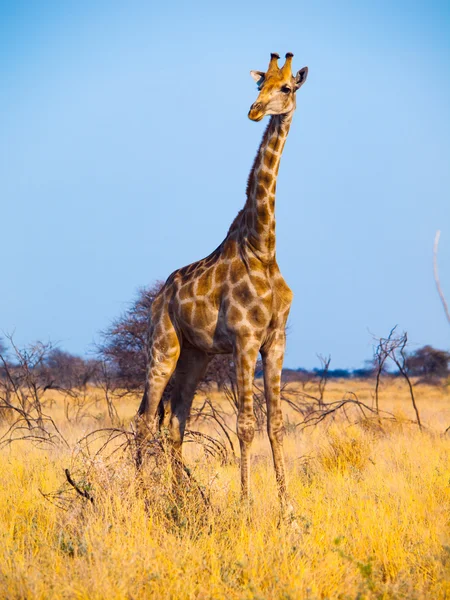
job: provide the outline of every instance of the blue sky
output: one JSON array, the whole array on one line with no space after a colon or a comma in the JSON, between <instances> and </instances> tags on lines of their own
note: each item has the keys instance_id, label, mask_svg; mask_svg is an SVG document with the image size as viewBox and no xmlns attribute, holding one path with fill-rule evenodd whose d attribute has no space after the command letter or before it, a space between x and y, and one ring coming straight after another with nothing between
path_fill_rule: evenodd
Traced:
<instances>
[{"instance_id":1,"label":"blue sky","mask_svg":"<svg viewBox=\"0 0 450 600\"><path fill-rule=\"evenodd\" d=\"M277 248L280 267L295 296L290 319L285 366L318 366L317 353L331 354L333 366L357 367L372 354L373 335L385 335L394 324L408 331L412 349L426 343L448 349L450 332L435 289L432 273L432 246L436 229L442 229L439 260L442 285L450 301L450 9L445 2L291 2L163 3L67 2L0 2L0 215L2 263L0 290L0 330L14 332L17 343L51 339L73 353L87 354L103 329L129 305L139 287L167 277L175 269L209 254L220 242L245 199L246 179L266 123L249 122L247 113L258 92L248 70L266 68L270 52L294 52L294 69L309 65L308 81L299 93L296 113L280 168L277 193Z\"/></svg>"}]
</instances>

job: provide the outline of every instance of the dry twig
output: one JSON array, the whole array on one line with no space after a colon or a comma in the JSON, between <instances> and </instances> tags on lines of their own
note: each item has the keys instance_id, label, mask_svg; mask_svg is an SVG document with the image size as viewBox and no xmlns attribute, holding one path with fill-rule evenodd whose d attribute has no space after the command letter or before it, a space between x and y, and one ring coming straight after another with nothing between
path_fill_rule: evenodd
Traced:
<instances>
[{"instance_id":1,"label":"dry twig","mask_svg":"<svg viewBox=\"0 0 450 600\"><path fill-rule=\"evenodd\" d=\"M433 268L434 278L437 290L444 309L444 312L449 323L450 323L450 313L449 308L444 295L440 282L438 271L438 265L437 261L438 253L438 247L441 233L439 229L435 236L433 251Z\"/></svg>"}]
</instances>

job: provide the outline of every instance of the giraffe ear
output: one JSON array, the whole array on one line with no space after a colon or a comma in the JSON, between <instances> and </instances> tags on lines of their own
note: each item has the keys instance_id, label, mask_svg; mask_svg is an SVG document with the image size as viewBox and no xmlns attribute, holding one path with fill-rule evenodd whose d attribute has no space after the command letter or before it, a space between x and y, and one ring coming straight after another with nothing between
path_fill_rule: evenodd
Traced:
<instances>
[{"instance_id":1,"label":"giraffe ear","mask_svg":"<svg viewBox=\"0 0 450 600\"><path fill-rule=\"evenodd\" d=\"M308 73L308 67L305 67L300 70L297 73L295 77L295 87L297 91L302 85L303 85L306 80Z\"/></svg>"},{"instance_id":2,"label":"giraffe ear","mask_svg":"<svg viewBox=\"0 0 450 600\"><path fill-rule=\"evenodd\" d=\"M265 73L263 72L251 70L250 73L251 77L257 82L258 87L261 87L264 82L265 78Z\"/></svg>"}]
</instances>

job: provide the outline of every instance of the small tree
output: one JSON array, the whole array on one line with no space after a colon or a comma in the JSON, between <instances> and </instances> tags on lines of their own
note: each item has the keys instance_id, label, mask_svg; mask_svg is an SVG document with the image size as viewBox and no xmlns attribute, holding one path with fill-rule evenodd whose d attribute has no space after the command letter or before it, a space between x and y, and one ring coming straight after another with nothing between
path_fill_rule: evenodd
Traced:
<instances>
[{"instance_id":1,"label":"small tree","mask_svg":"<svg viewBox=\"0 0 450 600\"><path fill-rule=\"evenodd\" d=\"M449 374L450 353L445 351L436 349L429 345L426 345L407 356L407 367L411 375L418 376L427 381L440 378L447 377Z\"/></svg>"},{"instance_id":2,"label":"small tree","mask_svg":"<svg viewBox=\"0 0 450 600\"><path fill-rule=\"evenodd\" d=\"M41 369L42 376L47 380L48 387L67 389L81 389L86 388L87 384L94 380L99 371L99 363L95 360L87 360L56 348L52 348L48 353L43 362Z\"/></svg>"},{"instance_id":3,"label":"small tree","mask_svg":"<svg viewBox=\"0 0 450 600\"><path fill-rule=\"evenodd\" d=\"M0 352L0 421L6 422L9 426L0 434L0 448L18 440L28 440L38 444L67 444L51 416L45 413L45 407L44 396L49 386L43 373L46 358L52 349L51 344L34 343L20 349L15 345L12 336L7 336L9 340L11 359L7 358L4 343Z\"/></svg>"},{"instance_id":4,"label":"small tree","mask_svg":"<svg viewBox=\"0 0 450 600\"><path fill-rule=\"evenodd\" d=\"M116 385L128 391L142 390L145 382L146 364L146 343L152 304L162 286L161 281L149 288L143 288L138 292L138 296L127 311L113 322L109 328L102 332L103 341L98 350L100 358L109 365L116 381Z\"/></svg>"}]
</instances>

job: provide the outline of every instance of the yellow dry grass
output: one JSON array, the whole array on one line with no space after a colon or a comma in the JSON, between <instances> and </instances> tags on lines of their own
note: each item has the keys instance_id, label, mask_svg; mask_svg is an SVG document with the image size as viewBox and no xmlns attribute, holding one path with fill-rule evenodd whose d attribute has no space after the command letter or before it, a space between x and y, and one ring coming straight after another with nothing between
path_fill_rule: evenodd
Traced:
<instances>
[{"instance_id":1,"label":"yellow dry grass","mask_svg":"<svg viewBox=\"0 0 450 600\"><path fill-rule=\"evenodd\" d=\"M252 473L253 502L249 514L240 506L237 465L222 466L215 460L206 458L200 449L189 443L186 454L194 475L210 496L211 506L207 509L193 490L176 502L168 491L169 475L163 471L158 481L143 494L129 463L117 461L112 471L98 460L90 480L95 498L94 507L80 499L64 512L39 494L59 489L64 481L64 469L72 464L73 454L67 450L40 450L23 443L2 452L0 466L0 598L67 599L163 598L264 599L450 598L450 438L441 434L450 423L450 398L445 388L417 386L417 399L426 431L422 433L407 421L413 417L405 386L398 381L382 387L381 407L396 414L399 421L377 428L338 422L299 433L290 433L285 441L289 487L300 530L278 523L278 507L267 436L255 439L255 458ZM91 403L88 415L70 426L65 420L61 399L56 397L51 411L73 441L104 418L105 408L101 401ZM327 399L339 398L350 389L369 402L372 384L355 382L330 382ZM138 399L123 401L119 408L122 418L132 418Z\"/></svg>"}]
</instances>

